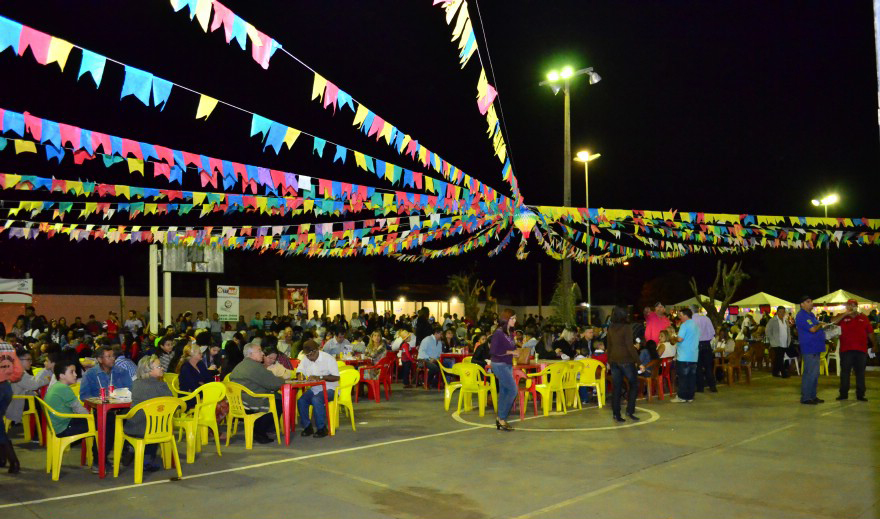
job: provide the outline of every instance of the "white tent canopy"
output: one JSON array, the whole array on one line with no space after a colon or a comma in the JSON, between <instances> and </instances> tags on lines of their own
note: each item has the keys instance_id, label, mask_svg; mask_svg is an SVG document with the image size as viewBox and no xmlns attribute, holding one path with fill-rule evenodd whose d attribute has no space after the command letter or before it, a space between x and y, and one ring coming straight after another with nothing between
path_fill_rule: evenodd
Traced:
<instances>
[{"instance_id":1,"label":"white tent canopy","mask_svg":"<svg viewBox=\"0 0 880 519\"><path fill-rule=\"evenodd\" d=\"M813 300L814 304L827 305L841 305L846 303L850 299L855 299L860 304L871 304L876 305L877 303L860 296L858 296L850 292L845 291L841 289L821 297Z\"/></svg>"},{"instance_id":2,"label":"white tent canopy","mask_svg":"<svg viewBox=\"0 0 880 519\"><path fill-rule=\"evenodd\" d=\"M674 308L689 307L692 305L701 305L701 304L696 297L692 297L688 299L675 304L670 306ZM707 295L699 295L700 299L704 302L708 303L710 299ZM716 304L719 304L721 302L716 299Z\"/></svg>"},{"instance_id":3,"label":"white tent canopy","mask_svg":"<svg viewBox=\"0 0 880 519\"><path fill-rule=\"evenodd\" d=\"M796 306L795 304L790 302L763 292L760 292L751 296L730 304L733 306L744 307L756 307L764 305L768 305L774 308L780 306L788 308L792 308Z\"/></svg>"}]
</instances>

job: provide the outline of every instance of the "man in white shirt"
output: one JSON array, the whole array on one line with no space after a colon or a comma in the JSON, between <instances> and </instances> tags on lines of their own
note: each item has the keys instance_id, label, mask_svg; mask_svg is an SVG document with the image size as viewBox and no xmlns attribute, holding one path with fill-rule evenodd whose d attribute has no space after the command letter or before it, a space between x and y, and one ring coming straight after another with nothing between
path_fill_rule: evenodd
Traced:
<instances>
[{"instance_id":1,"label":"man in white shirt","mask_svg":"<svg viewBox=\"0 0 880 519\"><path fill-rule=\"evenodd\" d=\"M344 353L352 353L352 345L345 337L345 331L339 328L335 333L334 337L327 341L324 345L323 352L328 354L334 356Z\"/></svg>"},{"instance_id":2,"label":"man in white shirt","mask_svg":"<svg viewBox=\"0 0 880 519\"><path fill-rule=\"evenodd\" d=\"M207 319L205 317L201 311L198 311L196 319L194 325L196 330L200 329L203 330L210 331L210 321Z\"/></svg>"},{"instance_id":3,"label":"man in white shirt","mask_svg":"<svg viewBox=\"0 0 880 519\"><path fill-rule=\"evenodd\" d=\"M308 340L303 344L302 351L304 356L296 371L306 377L307 380L324 380L326 385L328 402L333 400L340 379L337 362L331 355L319 350L318 344L312 340ZM313 436L319 438L328 436L326 409L325 411L323 390L321 386L313 386L309 391L305 391L297 402L297 407L300 418L300 424L303 429L302 436ZM314 419L314 429L309 416L309 409L311 405Z\"/></svg>"},{"instance_id":4,"label":"man in white shirt","mask_svg":"<svg viewBox=\"0 0 880 519\"><path fill-rule=\"evenodd\" d=\"M769 320L766 326L765 335L771 349L771 370L774 377L788 378L788 372L784 369L784 353L789 346L792 338L788 324L786 320L786 310L784 306L779 306L775 317Z\"/></svg>"},{"instance_id":5,"label":"man in white shirt","mask_svg":"<svg viewBox=\"0 0 880 519\"><path fill-rule=\"evenodd\" d=\"M134 310L130 310L128 313L128 319L124 322L123 326L131 335L136 337L140 329L144 327L144 323L138 318Z\"/></svg>"}]
</instances>

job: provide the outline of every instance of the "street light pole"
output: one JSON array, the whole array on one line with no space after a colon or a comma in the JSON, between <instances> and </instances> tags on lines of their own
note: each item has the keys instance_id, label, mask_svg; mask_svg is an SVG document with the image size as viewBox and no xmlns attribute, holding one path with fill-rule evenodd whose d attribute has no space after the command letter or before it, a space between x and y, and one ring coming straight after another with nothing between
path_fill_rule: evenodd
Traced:
<instances>
[{"instance_id":1,"label":"street light pole","mask_svg":"<svg viewBox=\"0 0 880 519\"><path fill-rule=\"evenodd\" d=\"M825 219L827 220L828 216L828 206L835 204L841 199L837 194L831 194L822 198L821 200L813 199L811 203L815 206L823 206ZM829 237L827 241L826 250L826 294L830 292L830 249L831 241Z\"/></svg>"},{"instance_id":2,"label":"street light pole","mask_svg":"<svg viewBox=\"0 0 880 519\"><path fill-rule=\"evenodd\" d=\"M562 89L564 96L564 167L563 171L564 181L563 191L564 199L563 204L567 207L571 207L571 139L570 134L571 130L570 117L570 81L572 77L580 75L588 75L590 85L600 81L601 77L593 71L592 67L576 70L569 66L565 66L560 72L553 71L548 74L548 80L540 82L539 86L550 86L556 95ZM570 306L572 278L571 273L571 261L568 257L562 260L562 282L564 289L563 297L566 306Z\"/></svg>"},{"instance_id":3,"label":"street light pole","mask_svg":"<svg viewBox=\"0 0 880 519\"><path fill-rule=\"evenodd\" d=\"M577 160L583 162L585 167L585 206L587 210L586 234L587 238L587 258L586 267L587 277L586 281L587 303L588 308L587 317L587 324L591 325L592 306L591 293L591 264L590 260L591 230L591 222L589 218L589 192L588 181L589 175L588 166L589 162L601 156L601 154L592 154L587 151L581 151L577 153Z\"/></svg>"}]
</instances>

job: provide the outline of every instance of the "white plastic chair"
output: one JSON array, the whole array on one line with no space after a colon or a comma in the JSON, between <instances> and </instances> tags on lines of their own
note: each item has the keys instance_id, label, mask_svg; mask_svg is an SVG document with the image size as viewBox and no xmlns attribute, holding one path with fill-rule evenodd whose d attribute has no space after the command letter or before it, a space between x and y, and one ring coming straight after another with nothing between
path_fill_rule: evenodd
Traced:
<instances>
[{"instance_id":1,"label":"white plastic chair","mask_svg":"<svg viewBox=\"0 0 880 519\"><path fill-rule=\"evenodd\" d=\"M841 372L840 357L839 353L840 347L840 343L839 338L835 340L835 348L833 352L829 352L826 357L826 373L830 374L830 362L833 360L836 364L836 373L839 375Z\"/></svg>"},{"instance_id":2,"label":"white plastic chair","mask_svg":"<svg viewBox=\"0 0 880 519\"><path fill-rule=\"evenodd\" d=\"M800 362L798 358L797 357L793 358L789 357L786 352L784 355L784 365L786 361L787 362L793 363L796 369L798 376L801 376Z\"/></svg>"}]
</instances>

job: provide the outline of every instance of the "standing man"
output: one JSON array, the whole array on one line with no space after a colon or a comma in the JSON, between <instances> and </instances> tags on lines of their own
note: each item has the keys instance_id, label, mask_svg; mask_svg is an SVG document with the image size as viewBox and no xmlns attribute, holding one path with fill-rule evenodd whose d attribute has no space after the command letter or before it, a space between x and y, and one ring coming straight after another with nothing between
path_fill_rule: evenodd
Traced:
<instances>
[{"instance_id":1,"label":"standing man","mask_svg":"<svg viewBox=\"0 0 880 519\"><path fill-rule=\"evenodd\" d=\"M778 306L775 317L769 320L766 326L766 336L772 352L771 363L772 376L785 378L789 377L788 371L784 365L784 356L786 349L790 346L792 339L791 334L786 317L786 309L782 306Z\"/></svg>"},{"instance_id":2,"label":"standing man","mask_svg":"<svg viewBox=\"0 0 880 519\"><path fill-rule=\"evenodd\" d=\"M680 312L679 317L681 323L678 334L678 343L676 355L676 366L678 378L678 395L670 401L677 403L686 402L692 402L694 398L696 379L696 368L699 352L699 330L691 318L693 314L690 309L686 308Z\"/></svg>"},{"instance_id":3,"label":"standing man","mask_svg":"<svg viewBox=\"0 0 880 519\"><path fill-rule=\"evenodd\" d=\"M819 371L820 354L825 352L825 335L824 326L812 312L813 302L809 296L802 296L799 301L801 308L795 319L803 362L803 367L801 387L802 394L801 399L801 404L814 405L825 402L817 397L817 390Z\"/></svg>"},{"instance_id":4,"label":"standing man","mask_svg":"<svg viewBox=\"0 0 880 519\"><path fill-rule=\"evenodd\" d=\"M659 332L670 327L671 324L669 320L666 316L666 311L664 306L661 302L657 302L654 307L654 311L650 312L646 315L645 342L653 340L655 344L659 344Z\"/></svg>"},{"instance_id":5,"label":"standing man","mask_svg":"<svg viewBox=\"0 0 880 519\"><path fill-rule=\"evenodd\" d=\"M692 320L695 324L699 332L699 343L698 359L696 369L696 392L704 392L704 387L708 386L710 391L714 393L717 393L716 381L714 373L714 353L712 349L711 342L715 335L715 331L714 326L708 317L700 313L700 309L699 305L691 305L693 315Z\"/></svg>"},{"instance_id":6,"label":"standing man","mask_svg":"<svg viewBox=\"0 0 880 519\"><path fill-rule=\"evenodd\" d=\"M841 328L839 358L840 386L838 400L847 400L850 383L850 371L854 369L856 377L856 394L857 400L866 402L865 372L867 359L867 347L869 339L875 351L877 344L870 320L864 315L858 312L858 304L856 300L851 299L846 302L846 311L832 320L832 324L838 324Z\"/></svg>"}]
</instances>

